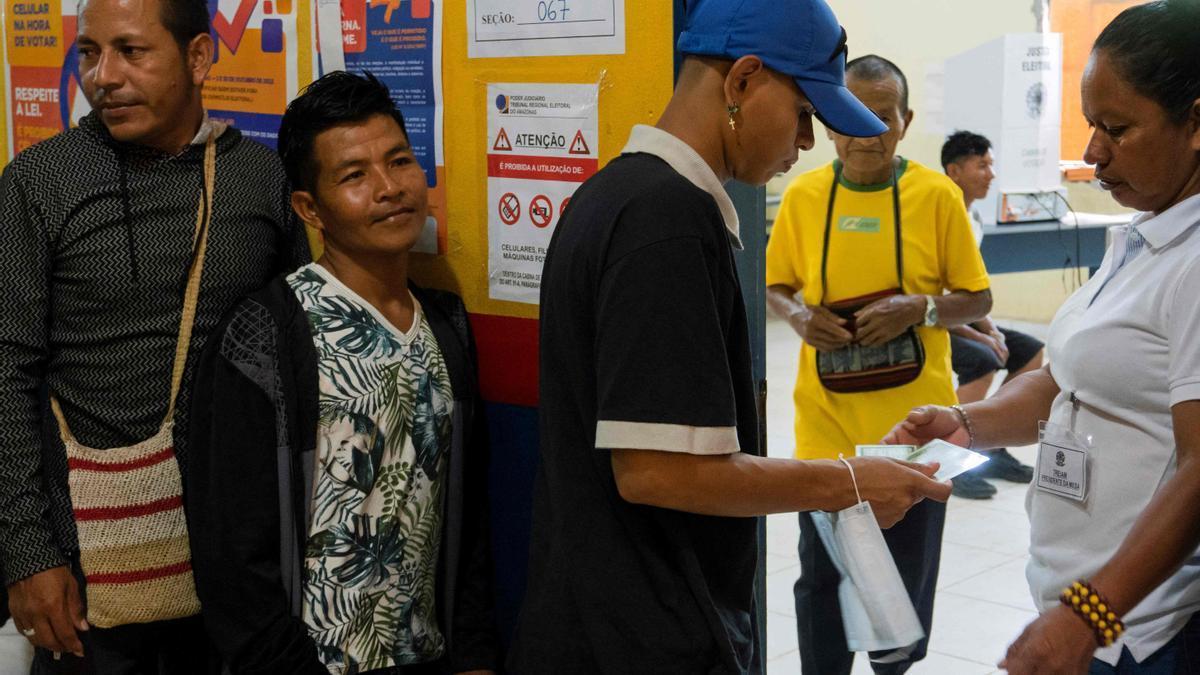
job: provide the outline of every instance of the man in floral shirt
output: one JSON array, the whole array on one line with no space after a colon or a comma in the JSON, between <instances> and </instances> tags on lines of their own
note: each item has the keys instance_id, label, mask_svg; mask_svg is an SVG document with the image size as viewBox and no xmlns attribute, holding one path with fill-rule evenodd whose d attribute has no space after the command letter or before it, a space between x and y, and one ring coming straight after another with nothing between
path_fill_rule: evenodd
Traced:
<instances>
[{"instance_id":1,"label":"man in floral shirt","mask_svg":"<svg viewBox=\"0 0 1200 675\"><path fill-rule=\"evenodd\" d=\"M387 89L372 78L338 72L320 79L290 106L280 129L280 152L296 190L291 201L298 216L325 235L324 256L244 300L231 314L203 363L196 390L195 450L188 491L197 587L214 638L233 672L412 674L491 671L497 660L492 617L486 518L486 449L478 415L473 346L461 300L451 294L421 289L407 281L408 254L426 220L426 181Z\"/></svg>"}]
</instances>

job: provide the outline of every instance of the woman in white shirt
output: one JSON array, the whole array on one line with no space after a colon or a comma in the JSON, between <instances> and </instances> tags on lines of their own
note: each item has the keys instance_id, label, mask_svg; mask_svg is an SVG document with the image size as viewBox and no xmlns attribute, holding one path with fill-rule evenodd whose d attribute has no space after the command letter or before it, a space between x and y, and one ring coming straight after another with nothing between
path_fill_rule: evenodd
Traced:
<instances>
[{"instance_id":1,"label":"woman in white shirt","mask_svg":"<svg viewBox=\"0 0 1200 675\"><path fill-rule=\"evenodd\" d=\"M1027 576L1040 615L1010 647L1001 666L1013 673L1193 673L1189 659L1200 659L1197 622L1187 623L1200 604L1200 300L1200 80L1200 4L1195 0L1161 0L1125 10L1098 36L1082 81L1083 113L1094 130L1083 158L1096 167L1096 179L1121 204L1141 211L1129 226L1113 228L1112 244L1098 273L1065 303L1052 322L1048 344L1050 365L1014 380L988 400L953 408L928 406L916 409L889 434L888 442L919 444L937 436L976 449L1018 445L1040 442L1037 471L1027 499L1032 541Z\"/></svg>"}]
</instances>

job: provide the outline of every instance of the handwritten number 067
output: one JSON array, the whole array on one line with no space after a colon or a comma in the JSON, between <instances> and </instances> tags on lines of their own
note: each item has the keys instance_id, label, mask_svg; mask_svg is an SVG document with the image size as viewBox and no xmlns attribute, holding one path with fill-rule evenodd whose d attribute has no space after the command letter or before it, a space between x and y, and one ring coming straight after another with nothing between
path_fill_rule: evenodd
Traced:
<instances>
[{"instance_id":1,"label":"handwritten number 067","mask_svg":"<svg viewBox=\"0 0 1200 675\"><path fill-rule=\"evenodd\" d=\"M567 0L540 0L538 3L538 17L539 21L553 21L566 20L569 9L567 5Z\"/></svg>"}]
</instances>

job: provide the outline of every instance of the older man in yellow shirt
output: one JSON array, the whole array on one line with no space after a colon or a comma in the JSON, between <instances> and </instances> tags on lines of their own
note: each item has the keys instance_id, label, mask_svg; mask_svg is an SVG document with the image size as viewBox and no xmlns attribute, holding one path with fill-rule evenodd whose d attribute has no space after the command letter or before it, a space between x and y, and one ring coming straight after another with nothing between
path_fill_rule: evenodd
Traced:
<instances>
[{"instance_id":1,"label":"older man in yellow shirt","mask_svg":"<svg viewBox=\"0 0 1200 675\"><path fill-rule=\"evenodd\" d=\"M933 402L955 404L947 327L985 317L991 306L988 276L971 232L960 189L943 174L896 155L896 147L912 120L904 74L891 62L874 55L852 60L847 67L847 87L889 126L879 138L859 139L829 133L837 148L838 160L797 177L787 190L767 248L768 302L776 313L786 318L803 341L795 394L796 456L804 460L853 454L855 445L876 443L915 405ZM808 514L800 514L802 575L795 588L802 670L833 675L850 672L853 656L846 647L837 595L838 575L822 547ZM903 521L884 533L927 635L930 631L945 505L926 501L910 511ZM928 638L905 649L871 656L876 673L901 673L924 656Z\"/></svg>"}]
</instances>

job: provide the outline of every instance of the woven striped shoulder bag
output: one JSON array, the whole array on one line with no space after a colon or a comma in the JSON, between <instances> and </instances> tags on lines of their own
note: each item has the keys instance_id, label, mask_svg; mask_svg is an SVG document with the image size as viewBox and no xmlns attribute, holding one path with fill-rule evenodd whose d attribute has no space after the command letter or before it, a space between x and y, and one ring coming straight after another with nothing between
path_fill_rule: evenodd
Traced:
<instances>
[{"instance_id":1,"label":"woven striped shoulder bag","mask_svg":"<svg viewBox=\"0 0 1200 675\"><path fill-rule=\"evenodd\" d=\"M190 344L208 238L215 181L215 142L211 133L204 153L204 190L199 203L193 242L195 253L188 277L174 359L169 405L164 421L155 436L131 446L104 450L84 446L74 438L56 397L50 401L67 452L70 495L78 532L81 565L86 583L87 620L91 625L103 628L176 619L199 614L200 608L194 585L182 495L182 480L173 445L174 412Z\"/></svg>"}]
</instances>

